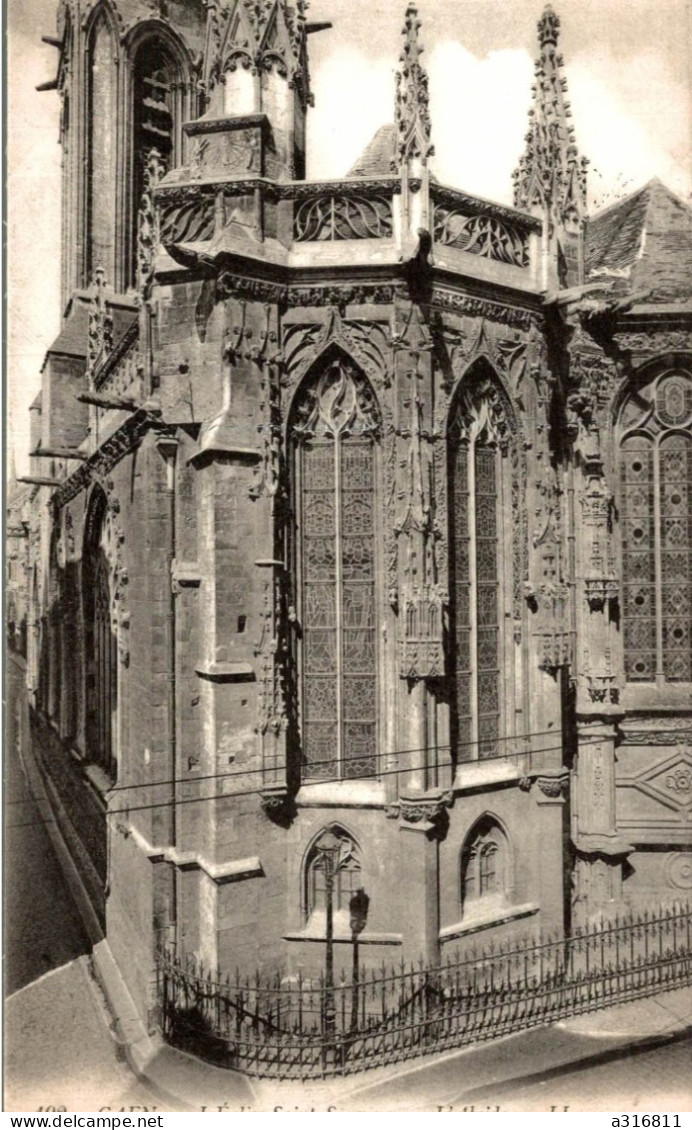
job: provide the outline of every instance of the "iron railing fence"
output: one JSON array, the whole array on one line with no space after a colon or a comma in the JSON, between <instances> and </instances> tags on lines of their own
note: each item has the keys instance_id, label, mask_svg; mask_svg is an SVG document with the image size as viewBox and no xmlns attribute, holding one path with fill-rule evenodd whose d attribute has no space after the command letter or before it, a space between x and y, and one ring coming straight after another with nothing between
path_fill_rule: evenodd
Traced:
<instances>
[{"instance_id":1,"label":"iron railing fence","mask_svg":"<svg viewBox=\"0 0 692 1130\"><path fill-rule=\"evenodd\" d=\"M601 926L537 944L533 939L459 953L439 966L360 970L357 982L340 976L331 989L321 977L222 977L189 958L183 960L164 950L158 954L157 977L160 1024L167 1041L213 1062L251 1075L284 1079L304 1079L346 1074L430 1053L458 1048L690 983L692 968L692 915L689 905L615 919Z\"/></svg>"}]
</instances>

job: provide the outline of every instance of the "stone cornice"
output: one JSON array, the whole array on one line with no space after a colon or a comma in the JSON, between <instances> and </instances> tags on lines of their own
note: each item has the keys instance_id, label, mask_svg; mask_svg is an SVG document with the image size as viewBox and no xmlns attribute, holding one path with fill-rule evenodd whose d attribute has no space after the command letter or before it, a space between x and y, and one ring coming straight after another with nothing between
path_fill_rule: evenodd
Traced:
<instances>
[{"instance_id":1,"label":"stone cornice","mask_svg":"<svg viewBox=\"0 0 692 1130\"><path fill-rule=\"evenodd\" d=\"M517 227L540 234L542 229L542 221L529 213L467 194L459 190L432 182L430 186L430 195L435 203L452 205L472 214L478 214L490 216L501 221L510 222Z\"/></svg>"},{"instance_id":2,"label":"stone cornice","mask_svg":"<svg viewBox=\"0 0 692 1130\"><path fill-rule=\"evenodd\" d=\"M155 191L156 201L167 202L185 201L203 195L213 196L221 192L227 195L248 195L260 190L269 196L281 200L300 200L317 196L367 197L384 193L401 194L401 181L399 177L357 178L329 181L295 181L279 182L264 177L248 176L219 179L219 178L163 182L158 184ZM410 188L415 189L417 183L411 182Z\"/></svg>"},{"instance_id":3,"label":"stone cornice","mask_svg":"<svg viewBox=\"0 0 692 1130\"><path fill-rule=\"evenodd\" d=\"M195 136L208 133L231 132L236 130L264 126L268 123L267 114L259 112L250 114L210 119L198 119L184 123L183 130L188 136Z\"/></svg>"}]
</instances>

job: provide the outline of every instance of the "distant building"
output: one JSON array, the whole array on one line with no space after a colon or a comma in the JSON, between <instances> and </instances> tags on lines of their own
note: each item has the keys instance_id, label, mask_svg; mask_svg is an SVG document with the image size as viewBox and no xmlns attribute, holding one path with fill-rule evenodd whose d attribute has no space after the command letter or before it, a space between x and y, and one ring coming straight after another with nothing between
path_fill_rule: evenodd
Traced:
<instances>
[{"instance_id":1,"label":"distant building","mask_svg":"<svg viewBox=\"0 0 692 1130\"><path fill-rule=\"evenodd\" d=\"M335 892L336 942L350 940L349 900L361 888L370 900L360 948L364 963L443 959L454 947L521 934L559 932L630 907L672 903L691 891L692 673L692 314L690 209L656 180L595 217L586 211L586 170L570 126L555 14L548 7L540 20L533 109L510 208L438 183L431 170L431 127L416 8L408 7L391 124L380 130L348 178L306 181L305 122L311 100L305 4L163 0L61 0L56 41L63 155L63 326L46 359L32 442L28 644L36 755L91 905L143 1017L150 1006L155 949L163 941L215 968L290 974L322 965L326 915L324 858L314 845L326 828L341 841Z\"/></svg>"}]
</instances>

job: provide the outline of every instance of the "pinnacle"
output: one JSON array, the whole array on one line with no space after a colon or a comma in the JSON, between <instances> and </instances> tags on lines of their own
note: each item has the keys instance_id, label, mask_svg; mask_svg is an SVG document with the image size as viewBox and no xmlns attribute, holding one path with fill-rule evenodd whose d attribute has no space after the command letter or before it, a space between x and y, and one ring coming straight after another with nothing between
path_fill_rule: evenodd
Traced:
<instances>
[{"instance_id":1,"label":"pinnacle","mask_svg":"<svg viewBox=\"0 0 692 1130\"><path fill-rule=\"evenodd\" d=\"M545 8L542 16L538 24L538 38L541 49L551 46L557 46L560 24L560 20L549 3Z\"/></svg>"}]
</instances>

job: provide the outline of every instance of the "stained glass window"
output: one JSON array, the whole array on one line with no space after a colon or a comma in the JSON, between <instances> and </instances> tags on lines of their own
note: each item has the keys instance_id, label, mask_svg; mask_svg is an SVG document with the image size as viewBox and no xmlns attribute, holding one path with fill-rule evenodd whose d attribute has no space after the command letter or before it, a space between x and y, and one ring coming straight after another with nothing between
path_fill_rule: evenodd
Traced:
<instances>
[{"instance_id":1,"label":"stained glass window","mask_svg":"<svg viewBox=\"0 0 692 1130\"><path fill-rule=\"evenodd\" d=\"M687 374L673 373L657 378L627 401L620 420L624 430L620 460L625 672L629 682L692 682L692 641L691 636L692 586L692 382Z\"/></svg>"},{"instance_id":2,"label":"stained glass window","mask_svg":"<svg viewBox=\"0 0 692 1130\"><path fill-rule=\"evenodd\" d=\"M355 778L373 776L376 771L377 679L375 616L375 446L378 422L373 396L365 381L346 365L336 361L320 378L306 387L292 416L292 433L296 448L298 563L300 578L300 618L302 630L302 753L305 775L314 778Z\"/></svg>"},{"instance_id":3,"label":"stained glass window","mask_svg":"<svg viewBox=\"0 0 692 1130\"><path fill-rule=\"evenodd\" d=\"M501 635L500 631L501 561L498 521L503 454L484 410L461 405L452 424L449 440L451 619L454 644L452 657L454 686L453 708L454 741L458 761L498 756L500 731L500 677Z\"/></svg>"}]
</instances>

